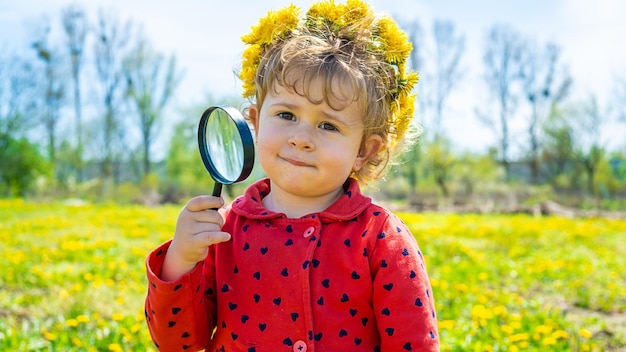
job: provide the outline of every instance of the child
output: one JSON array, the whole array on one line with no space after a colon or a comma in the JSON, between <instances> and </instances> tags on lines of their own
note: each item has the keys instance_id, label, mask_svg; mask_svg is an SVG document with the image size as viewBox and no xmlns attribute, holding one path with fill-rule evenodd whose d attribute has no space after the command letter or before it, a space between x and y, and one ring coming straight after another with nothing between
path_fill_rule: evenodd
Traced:
<instances>
[{"instance_id":1,"label":"child","mask_svg":"<svg viewBox=\"0 0 626 352\"><path fill-rule=\"evenodd\" d=\"M416 241L401 220L360 193L359 183L377 178L388 163L391 153L397 149L413 114L414 96L410 92L417 80L417 73L405 74L404 65L412 46L390 17L376 18L368 5L359 0L348 0L345 5L328 0L313 4L302 20L295 5L268 14L243 39L247 46L241 72L246 97L255 98L247 112L256 134L258 157L267 177L253 184L225 210L213 211L223 205L223 199L204 195L191 199L180 213L173 239L151 252L147 260L149 287L146 303L146 318L155 345L162 351L198 350L217 351L439 351L439 345L433 298L423 258Z\"/></svg>"}]
</instances>

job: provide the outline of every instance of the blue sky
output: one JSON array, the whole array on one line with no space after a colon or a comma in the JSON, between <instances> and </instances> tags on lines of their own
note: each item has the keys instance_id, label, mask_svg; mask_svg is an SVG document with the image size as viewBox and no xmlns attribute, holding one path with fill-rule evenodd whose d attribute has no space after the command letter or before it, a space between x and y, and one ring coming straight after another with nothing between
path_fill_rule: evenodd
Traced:
<instances>
[{"instance_id":1,"label":"blue sky","mask_svg":"<svg viewBox=\"0 0 626 352\"><path fill-rule=\"evenodd\" d=\"M507 23L522 33L543 43L550 40L562 47L562 60L569 68L575 82L574 93L580 96L595 94L602 101L608 101L615 76L626 77L626 22L622 17L626 12L626 2L619 0L544 0L508 1L486 0L465 1L389 0L371 0L374 10L390 14L402 21L418 20L425 29L429 30L434 19L452 20L459 32L464 34L466 39L466 55L464 59L465 79L450 101L449 115L473 114L477 83L482 85L482 62L483 40L488 29L495 23ZM204 0L151 1L147 0L84 0L74 2L83 5L94 20L97 8L108 9L143 26L145 32L156 49L164 53L174 53L186 73L176 100L178 105L197 103L209 92L216 94L239 94L240 88L232 72L239 62L239 56L243 48L239 38L268 11L287 5L288 0L240 1ZM0 0L0 48L12 50L30 35L27 28L33 27L42 16L47 16L58 23L61 9L73 2L59 0ZM452 135L467 135L468 128L474 131L473 138L463 141L470 149L476 140L487 141L492 137L470 119L449 120L447 124ZM312 0L294 0L295 4L306 9ZM619 138L608 131L607 138Z\"/></svg>"}]
</instances>

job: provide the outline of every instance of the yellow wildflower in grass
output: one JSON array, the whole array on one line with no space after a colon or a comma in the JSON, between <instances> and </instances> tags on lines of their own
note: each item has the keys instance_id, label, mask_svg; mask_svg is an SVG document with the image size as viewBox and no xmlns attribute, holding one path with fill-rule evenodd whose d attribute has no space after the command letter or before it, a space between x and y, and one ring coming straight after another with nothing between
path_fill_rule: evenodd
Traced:
<instances>
[{"instance_id":1,"label":"yellow wildflower in grass","mask_svg":"<svg viewBox=\"0 0 626 352\"><path fill-rule=\"evenodd\" d=\"M453 329L456 323L455 320L443 320L438 322L438 326L440 330L449 330Z\"/></svg>"},{"instance_id":2,"label":"yellow wildflower in grass","mask_svg":"<svg viewBox=\"0 0 626 352\"><path fill-rule=\"evenodd\" d=\"M543 335L547 335L551 333L553 329L551 326L547 325L543 324L545 325L540 325L535 328L535 333L538 334Z\"/></svg>"},{"instance_id":3,"label":"yellow wildflower in grass","mask_svg":"<svg viewBox=\"0 0 626 352\"><path fill-rule=\"evenodd\" d=\"M472 318L477 319L485 319L487 320L493 318L493 314L491 310L482 305L475 305L474 307L473 305L471 312Z\"/></svg>"},{"instance_id":4,"label":"yellow wildflower in grass","mask_svg":"<svg viewBox=\"0 0 626 352\"><path fill-rule=\"evenodd\" d=\"M528 333L518 333L520 334L511 335L508 339L512 342L516 342L525 341L529 340L529 336L530 337Z\"/></svg>"},{"instance_id":5,"label":"yellow wildflower in grass","mask_svg":"<svg viewBox=\"0 0 626 352\"><path fill-rule=\"evenodd\" d=\"M512 335L515 330L514 329L511 325L509 325L505 324L501 326L500 330L508 336Z\"/></svg>"},{"instance_id":6,"label":"yellow wildflower in grass","mask_svg":"<svg viewBox=\"0 0 626 352\"><path fill-rule=\"evenodd\" d=\"M589 339L593 337L593 333L590 330L583 328L579 330L579 335L582 337Z\"/></svg>"},{"instance_id":7,"label":"yellow wildflower in grass","mask_svg":"<svg viewBox=\"0 0 626 352\"><path fill-rule=\"evenodd\" d=\"M551 336L555 339L557 340L561 339L565 339L569 338L569 334L567 331L563 330L557 330L553 332Z\"/></svg>"},{"instance_id":8,"label":"yellow wildflower in grass","mask_svg":"<svg viewBox=\"0 0 626 352\"><path fill-rule=\"evenodd\" d=\"M456 290L463 293L463 292L467 292L469 289L468 285L464 283L458 283L454 286Z\"/></svg>"},{"instance_id":9,"label":"yellow wildflower in grass","mask_svg":"<svg viewBox=\"0 0 626 352\"><path fill-rule=\"evenodd\" d=\"M551 336L547 336L549 337L545 337L542 341L542 344L546 346L552 346L556 344L557 343L556 339Z\"/></svg>"},{"instance_id":10,"label":"yellow wildflower in grass","mask_svg":"<svg viewBox=\"0 0 626 352\"><path fill-rule=\"evenodd\" d=\"M79 322L75 319L68 319L65 323L66 326L69 327L75 327L79 325Z\"/></svg>"},{"instance_id":11,"label":"yellow wildflower in grass","mask_svg":"<svg viewBox=\"0 0 626 352\"><path fill-rule=\"evenodd\" d=\"M75 337L72 337L71 340L73 345L77 347L83 347L83 343L82 342L79 338Z\"/></svg>"},{"instance_id":12,"label":"yellow wildflower in grass","mask_svg":"<svg viewBox=\"0 0 626 352\"><path fill-rule=\"evenodd\" d=\"M124 315L120 313L113 313L111 317L112 320L117 321L122 321L124 319Z\"/></svg>"},{"instance_id":13,"label":"yellow wildflower in grass","mask_svg":"<svg viewBox=\"0 0 626 352\"><path fill-rule=\"evenodd\" d=\"M77 321L84 324L88 323L90 320L88 316L83 314L82 315L78 315L76 318Z\"/></svg>"},{"instance_id":14,"label":"yellow wildflower in grass","mask_svg":"<svg viewBox=\"0 0 626 352\"><path fill-rule=\"evenodd\" d=\"M120 344L114 343L113 343L108 345L108 350L114 352L122 352L124 351Z\"/></svg>"},{"instance_id":15,"label":"yellow wildflower in grass","mask_svg":"<svg viewBox=\"0 0 626 352\"><path fill-rule=\"evenodd\" d=\"M507 309L503 305L499 305L493 308L493 313L497 316L503 317L507 315Z\"/></svg>"}]
</instances>

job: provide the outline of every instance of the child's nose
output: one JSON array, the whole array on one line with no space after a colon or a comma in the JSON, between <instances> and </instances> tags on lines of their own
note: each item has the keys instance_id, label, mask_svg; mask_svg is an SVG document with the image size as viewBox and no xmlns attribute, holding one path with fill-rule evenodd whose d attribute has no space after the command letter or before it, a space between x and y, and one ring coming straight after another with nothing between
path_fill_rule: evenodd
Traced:
<instances>
[{"instance_id":1,"label":"child's nose","mask_svg":"<svg viewBox=\"0 0 626 352\"><path fill-rule=\"evenodd\" d=\"M291 136L287 142L293 147L304 150L311 151L315 149L315 145L314 143L311 128L313 128L304 124L300 124L296 129L291 132L293 132Z\"/></svg>"}]
</instances>

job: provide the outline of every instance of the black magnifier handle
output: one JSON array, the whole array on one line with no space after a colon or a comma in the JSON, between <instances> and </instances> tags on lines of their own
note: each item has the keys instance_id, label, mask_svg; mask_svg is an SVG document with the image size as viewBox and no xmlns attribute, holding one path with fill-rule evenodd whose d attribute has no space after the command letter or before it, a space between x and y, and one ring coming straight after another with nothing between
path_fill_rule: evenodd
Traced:
<instances>
[{"instance_id":1,"label":"black magnifier handle","mask_svg":"<svg viewBox=\"0 0 626 352\"><path fill-rule=\"evenodd\" d=\"M223 186L222 183L215 181L214 188L213 186L212 196L219 197L221 196L222 186Z\"/></svg>"},{"instance_id":2,"label":"black magnifier handle","mask_svg":"<svg viewBox=\"0 0 626 352\"><path fill-rule=\"evenodd\" d=\"M212 193L212 196L219 197L221 196L222 184L222 183L215 181ZM211 210L217 210L220 208L211 208Z\"/></svg>"}]
</instances>

